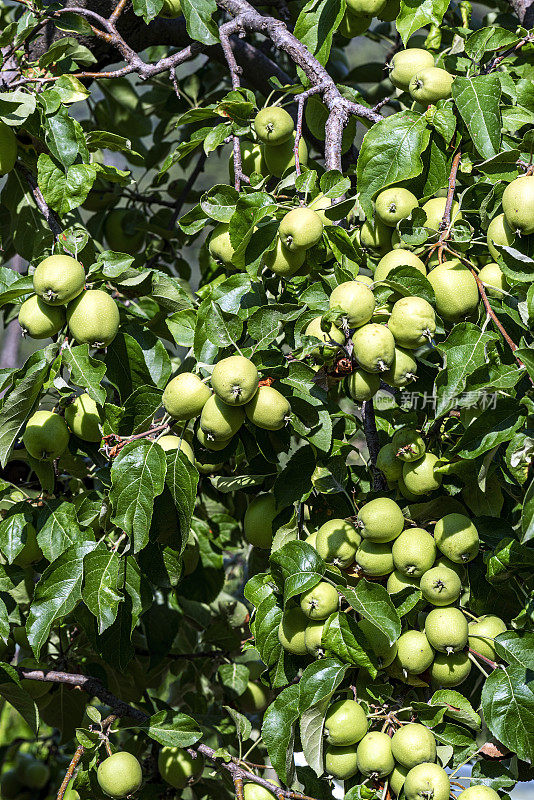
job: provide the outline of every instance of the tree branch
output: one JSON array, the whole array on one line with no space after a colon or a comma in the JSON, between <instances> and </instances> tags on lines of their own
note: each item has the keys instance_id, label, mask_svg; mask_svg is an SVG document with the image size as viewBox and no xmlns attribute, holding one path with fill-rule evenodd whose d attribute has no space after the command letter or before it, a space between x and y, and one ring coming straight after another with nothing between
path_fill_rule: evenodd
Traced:
<instances>
[{"instance_id":1,"label":"tree branch","mask_svg":"<svg viewBox=\"0 0 534 800\"><path fill-rule=\"evenodd\" d=\"M387 483L383 475L376 467L377 456L380 448L373 403L372 399L362 403L362 415L364 432L369 452L371 469L373 477L373 487L375 491L384 491L387 487Z\"/></svg>"},{"instance_id":2,"label":"tree branch","mask_svg":"<svg viewBox=\"0 0 534 800\"><path fill-rule=\"evenodd\" d=\"M49 682L77 687L85 692L91 697L96 697L113 711L113 716L130 718L138 722L141 727L146 727L150 717L144 712L127 704L118 698L103 686L97 679L87 676L51 670L45 670L16 667L18 673L21 678L43 682ZM239 765L237 757L228 762L222 761L222 757L213 749L202 743L198 743L187 749L193 755L201 755L212 763L217 769L227 771L231 774L234 781L238 780L257 783L272 792L273 784ZM299 793L277 787L276 792L278 796L295 800L315 800ZM72 767L75 756L72 761L67 772L65 788L73 774L76 766L83 753L80 753L78 760ZM108 717L104 724L112 718ZM58 794L59 800L63 795Z\"/></svg>"}]
</instances>

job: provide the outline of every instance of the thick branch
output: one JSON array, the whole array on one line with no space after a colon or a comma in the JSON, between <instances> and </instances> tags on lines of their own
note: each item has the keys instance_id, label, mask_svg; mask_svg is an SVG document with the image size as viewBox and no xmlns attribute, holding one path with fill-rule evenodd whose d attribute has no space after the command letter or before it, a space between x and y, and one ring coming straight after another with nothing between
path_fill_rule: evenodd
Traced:
<instances>
[{"instance_id":1,"label":"thick branch","mask_svg":"<svg viewBox=\"0 0 534 800\"><path fill-rule=\"evenodd\" d=\"M375 491L382 491L387 488L387 484L382 474L376 467L377 456L380 448L373 403L371 399L362 403L362 415L364 432L369 452L371 470L373 477L373 487Z\"/></svg>"},{"instance_id":2,"label":"thick branch","mask_svg":"<svg viewBox=\"0 0 534 800\"><path fill-rule=\"evenodd\" d=\"M534 26L534 0L509 0L509 2L522 24L529 29Z\"/></svg>"}]
</instances>

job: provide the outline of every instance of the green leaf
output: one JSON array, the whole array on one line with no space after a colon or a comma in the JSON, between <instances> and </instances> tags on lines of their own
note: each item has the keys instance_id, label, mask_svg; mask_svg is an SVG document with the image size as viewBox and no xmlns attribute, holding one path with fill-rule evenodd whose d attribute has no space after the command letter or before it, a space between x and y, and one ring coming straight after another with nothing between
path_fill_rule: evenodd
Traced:
<instances>
[{"instance_id":1,"label":"green leaf","mask_svg":"<svg viewBox=\"0 0 534 800\"><path fill-rule=\"evenodd\" d=\"M252 728L251 722L242 714L229 706L223 706L223 707L233 721L236 728L236 734L241 741L245 741L249 739Z\"/></svg>"},{"instance_id":2,"label":"green leaf","mask_svg":"<svg viewBox=\"0 0 534 800\"><path fill-rule=\"evenodd\" d=\"M36 95L26 92L15 90L8 92L0 92L0 119L8 125L15 126L23 124L26 120L34 111L36 107Z\"/></svg>"},{"instance_id":3,"label":"green leaf","mask_svg":"<svg viewBox=\"0 0 534 800\"><path fill-rule=\"evenodd\" d=\"M54 623L72 612L81 599L81 592L83 576L83 566L84 558L95 546L95 542L85 542L71 547L45 569L35 589L35 593L28 616L26 626L28 638L37 659L38 658Z\"/></svg>"},{"instance_id":4,"label":"green leaf","mask_svg":"<svg viewBox=\"0 0 534 800\"><path fill-rule=\"evenodd\" d=\"M218 29L212 18L217 9L215 0L182 0L181 5L186 21L187 32L192 39L206 45L210 45L217 44L219 40Z\"/></svg>"},{"instance_id":5,"label":"green leaf","mask_svg":"<svg viewBox=\"0 0 534 800\"><path fill-rule=\"evenodd\" d=\"M324 67L329 58L333 35L339 26L344 12L344 4L339 0L309 0L302 9L295 24L294 34L316 58Z\"/></svg>"},{"instance_id":6,"label":"green leaf","mask_svg":"<svg viewBox=\"0 0 534 800\"><path fill-rule=\"evenodd\" d=\"M534 538L534 479L530 484L527 490L524 498L521 519L522 542L528 542Z\"/></svg>"},{"instance_id":7,"label":"green leaf","mask_svg":"<svg viewBox=\"0 0 534 800\"><path fill-rule=\"evenodd\" d=\"M449 4L448 0L402 0L399 14L396 21L396 26L399 33L405 46L412 35L421 28L429 24L433 24L439 27Z\"/></svg>"},{"instance_id":8,"label":"green leaf","mask_svg":"<svg viewBox=\"0 0 534 800\"><path fill-rule=\"evenodd\" d=\"M23 549L28 533L28 527L32 522L32 515L31 510L25 503L18 503L10 509L5 517L0 521L0 549L10 565Z\"/></svg>"},{"instance_id":9,"label":"green leaf","mask_svg":"<svg viewBox=\"0 0 534 800\"><path fill-rule=\"evenodd\" d=\"M14 667L6 663L0 663L0 695L18 711L33 732L37 736L39 725L39 713L35 702L22 686L18 673Z\"/></svg>"},{"instance_id":10,"label":"green leaf","mask_svg":"<svg viewBox=\"0 0 534 800\"><path fill-rule=\"evenodd\" d=\"M324 743L324 721L328 705L329 699L325 699L319 703L305 710L300 717L300 735L304 756L309 767L313 769L317 776L321 776L324 772L324 761L323 757Z\"/></svg>"},{"instance_id":11,"label":"green leaf","mask_svg":"<svg viewBox=\"0 0 534 800\"><path fill-rule=\"evenodd\" d=\"M274 492L277 500L282 507L304 499L312 492L311 477L315 468L315 456L311 446L305 445L299 449L291 456L283 470L279 474L274 485Z\"/></svg>"},{"instance_id":12,"label":"green leaf","mask_svg":"<svg viewBox=\"0 0 534 800\"><path fill-rule=\"evenodd\" d=\"M418 176L423 170L422 155L430 142L430 133L425 116L411 111L402 111L375 124L366 134L362 143L357 165L357 178L361 204L368 218L373 214L372 200L379 191L388 186Z\"/></svg>"},{"instance_id":13,"label":"green leaf","mask_svg":"<svg viewBox=\"0 0 534 800\"><path fill-rule=\"evenodd\" d=\"M133 6L134 12L137 16L141 16L146 24L153 20L159 13L163 6L163 0L133 0Z\"/></svg>"},{"instance_id":14,"label":"green leaf","mask_svg":"<svg viewBox=\"0 0 534 800\"><path fill-rule=\"evenodd\" d=\"M488 159L496 155L499 151L501 143L501 119L499 105L501 90L501 83L496 75L483 75L471 77L457 76L452 85L452 96L472 139L473 144L483 159Z\"/></svg>"},{"instance_id":15,"label":"green leaf","mask_svg":"<svg viewBox=\"0 0 534 800\"><path fill-rule=\"evenodd\" d=\"M307 709L330 697L342 681L347 670L347 666L334 658L324 658L316 661L305 668L300 679L299 708L301 713Z\"/></svg>"},{"instance_id":16,"label":"green leaf","mask_svg":"<svg viewBox=\"0 0 534 800\"><path fill-rule=\"evenodd\" d=\"M244 664L231 663L233 664L224 664L220 665L217 671L221 684L235 696L241 696L245 691L249 681L249 668Z\"/></svg>"},{"instance_id":17,"label":"green leaf","mask_svg":"<svg viewBox=\"0 0 534 800\"><path fill-rule=\"evenodd\" d=\"M436 415L441 416L445 414L456 405L458 399L465 390L468 377L479 368L485 365L488 359L488 350L499 338L496 333L482 331L478 326L471 323L460 323L455 326L445 341L437 345L437 349L445 355L445 367L438 375L436 379L436 393L438 397Z\"/></svg>"},{"instance_id":18,"label":"green leaf","mask_svg":"<svg viewBox=\"0 0 534 800\"><path fill-rule=\"evenodd\" d=\"M48 146L53 157L59 161L65 169L73 165L76 158L79 152L79 145L76 133L76 127L77 123L69 116L66 108L62 105L55 115L51 116L45 117L45 139ZM45 154L41 154L40 159L44 156L47 162L52 160ZM45 170L49 172L50 168Z\"/></svg>"},{"instance_id":19,"label":"green leaf","mask_svg":"<svg viewBox=\"0 0 534 800\"><path fill-rule=\"evenodd\" d=\"M40 154L38 161L38 183L46 203L51 208L56 211L62 216L83 203L92 187L96 177L96 166L92 164L76 164L69 167L66 174L56 165L48 155Z\"/></svg>"},{"instance_id":20,"label":"green leaf","mask_svg":"<svg viewBox=\"0 0 534 800\"><path fill-rule=\"evenodd\" d=\"M113 522L133 538L134 552L138 552L144 548L148 542L154 499L163 492L166 470L165 452L155 442L143 439L127 443L115 460L111 469L112 486L110 492L110 498L113 508Z\"/></svg>"},{"instance_id":21,"label":"green leaf","mask_svg":"<svg viewBox=\"0 0 534 800\"><path fill-rule=\"evenodd\" d=\"M283 590L284 596L284 604L293 597L311 589L318 584L325 570L324 563L315 550L310 544L302 541L290 541L272 555L270 559L273 571L273 575Z\"/></svg>"},{"instance_id":22,"label":"green leaf","mask_svg":"<svg viewBox=\"0 0 534 800\"><path fill-rule=\"evenodd\" d=\"M79 526L74 505L70 502L59 499L43 499L37 518L37 540L46 559L51 562L58 558L61 554L74 545L89 541L95 541L89 528L82 532Z\"/></svg>"},{"instance_id":23,"label":"green leaf","mask_svg":"<svg viewBox=\"0 0 534 800\"><path fill-rule=\"evenodd\" d=\"M38 399L52 362L57 354L57 346L55 344L38 353L38 360L34 361L30 358L18 373L14 386L4 399L1 407L0 430L0 464L5 466L14 443L20 434Z\"/></svg>"},{"instance_id":24,"label":"green leaf","mask_svg":"<svg viewBox=\"0 0 534 800\"><path fill-rule=\"evenodd\" d=\"M272 765L280 779L285 783L291 785L294 770L293 754L294 732L295 723L299 715L299 685L291 685L283 690L265 712L261 731Z\"/></svg>"},{"instance_id":25,"label":"green leaf","mask_svg":"<svg viewBox=\"0 0 534 800\"><path fill-rule=\"evenodd\" d=\"M336 587L356 612L367 619L383 632L391 645L400 637L401 627L400 619L384 586L368 581L364 578L359 581L355 588L340 585Z\"/></svg>"},{"instance_id":26,"label":"green leaf","mask_svg":"<svg viewBox=\"0 0 534 800\"><path fill-rule=\"evenodd\" d=\"M478 29L468 37L465 43L465 53L476 62L479 62L484 54L488 52L492 52L501 48L509 47L519 41L518 37L513 31L497 26L491 26Z\"/></svg>"},{"instance_id":27,"label":"green leaf","mask_svg":"<svg viewBox=\"0 0 534 800\"><path fill-rule=\"evenodd\" d=\"M497 397L496 401L476 418L461 437L456 449L460 457L472 459L477 457L499 445L510 440L515 432L524 424L524 416L521 412L522 408L513 398L505 397Z\"/></svg>"},{"instance_id":28,"label":"green leaf","mask_svg":"<svg viewBox=\"0 0 534 800\"><path fill-rule=\"evenodd\" d=\"M123 401L138 387L148 385L156 386L163 389L170 377L171 371L170 360L162 341L149 331L141 331L130 327L125 330L121 330L107 349L104 361L107 366L106 378L116 386Z\"/></svg>"},{"instance_id":29,"label":"green leaf","mask_svg":"<svg viewBox=\"0 0 534 800\"><path fill-rule=\"evenodd\" d=\"M181 540L179 547L172 548L182 553L185 548L189 534L196 496L197 485L199 477L198 471L189 462L181 451L177 450L165 453L167 468L165 478L165 484L172 496L175 505Z\"/></svg>"},{"instance_id":30,"label":"green leaf","mask_svg":"<svg viewBox=\"0 0 534 800\"><path fill-rule=\"evenodd\" d=\"M489 676L483 685L481 703L485 721L494 736L523 760L532 763L534 759L534 679L532 671L526 670L520 666L510 666L505 669L496 669Z\"/></svg>"},{"instance_id":31,"label":"green leaf","mask_svg":"<svg viewBox=\"0 0 534 800\"><path fill-rule=\"evenodd\" d=\"M458 722L466 724L470 727L477 729L481 727L481 718L474 710L471 704L467 698L459 692L449 689L443 689L435 692L430 700L430 704L434 706L439 706L443 705L445 708L445 715L453 719Z\"/></svg>"},{"instance_id":32,"label":"green leaf","mask_svg":"<svg viewBox=\"0 0 534 800\"><path fill-rule=\"evenodd\" d=\"M344 663L365 668L374 679L377 674L377 662L373 654L366 652L367 640L358 625L354 617L343 613L334 613L328 620L324 630L322 640L328 655L336 657Z\"/></svg>"},{"instance_id":33,"label":"green leaf","mask_svg":"<svg viewBox=\"0 0 534 800\"><path fill-rule=\"evenodd\" d=\"M106 399L106 393L101 384L106 371L105 366L102 362L94 358L89 355L89 344L84 344L72 347L69 345L62 352L62 363L70 369L70 379L73 384L84 389L96 403L103 405Z\"/></svg>"},{"instance_id":34,"label":"green leaf","mask_svg":"<svg viewBox=\"0 0 534 800\"><path fill-rule=\"evenodd\" d=\"M507 662L512 666L522 667L528 670L534 670L534 632L522 632L509 630L499 634L495 639L495 648L498 656Z\"/></svg>"},{"instance_id":35,"label":"green leaf","mask_svg":"<svg viewBox=\"0 0 534 800\"><path fill-rule=\"evenodd\" d=\"M121 597L117 592L119 572L119 558L115 552L109 550L102 541L97 547L86 555L84 561L84 586L82 592L82 598L89 609L97 619L99 635L101 634L115 622Z\"/></svg>"},{"instance_id":36,"label":"green leaf","mask_svg":"<svg viewBox=\"0 0 534 800\"><path fill-rule=\"evenodd\" d=\"M202 735L198 729L198 725L192 718L185 714L162 710L150 717L149 724L144 729L148 736L163 746L185 748L190 747L198 741Z\"/></svg>"},{"instance_id":37,"label":"green leaf","mask_svg":"<svg viewBox=\"0 0 534 800\"><path fill-rule=\"evenodd\" d=\"M212 187L202 195L200 205L205 214L211 218L219 222L228 223L233 215L235 211L238 198L238 194L233 187L223 184L219 184Z\"/></svg>"}]
</instances>

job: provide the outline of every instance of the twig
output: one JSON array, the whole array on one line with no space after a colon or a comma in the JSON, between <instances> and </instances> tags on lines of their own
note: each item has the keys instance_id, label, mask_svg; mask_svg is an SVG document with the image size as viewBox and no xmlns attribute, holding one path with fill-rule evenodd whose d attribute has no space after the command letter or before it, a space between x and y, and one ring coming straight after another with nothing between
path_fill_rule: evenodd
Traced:
<instances>
[{"instance_id":1,"label":"twig","mask_svg":"<svg viewBox=\"0 0 534 800\"><path fill-rule=\"evenodd\" d=\"M119 0L116 7L113 12L109 18L110 23L115 24L120 16L124 10L129 0Z\"/></svg>"},{"instance_id":2,"label":"twig","mask_svg":"<svg viewBox=\"0 0 534 800\"><path fill-rule=\"evenodd\" d=\"M139 723L140 727L145 727L150 718L146 713L125 703L105 688L97 679L87 676L51 670L42 670L16 667L20 677L27 679L62 684L80 688L90 696L98 698L113 711L113 716L120 717L127 717ZM242 781L253 782L273 792L273 784L242 767L233 760L229 762L222 761L217 751L202 743L198 743L187 749L194 757L201 755L212 763L217 769L227 771L231 774L235 784L236 777ZM294 800L316 800L300 793L276 787L276 792L278 796ZM103 725L111 718L107 717Z\"/></svg>"},{"instance_id":3,"label":"twig","mask_svg":"<svg viewBox=\"0 0 534 800\"><path fill-rule=\"evenodd\" d=\"M238 65L231 46L229 36L239 31L239 19L224 23L219 30L219 36L224 55L227 62L230 73L232 88L237 91L240 87L240 79L241 69ZM246 182L242 170L242 162L239 136L233 133L233 154L234 182L235 190L239 193L242 182Z\"/></svg>"},{"instance_id":4,"label":"twig","mask_svg":"<svg viewBox=\"0 0 534 800\"><path fill-rule=\"evenodd\" d=\"M56 239L64 232L56 214L48 206L44 198L35 178L29 170L21 163L17 161L16 168L25 179L30 187L33 196L36 204L46 221L55 239Z\"/></svg>"},{"instance_id":5,"label":"twig","mask_svg":"<svg viewBox=\"0 0 534 800\"><path fill-rule=\"evenodd\" d=\"M371 471L373 475L373 486L375 491L381 491L387 488L387 484L383 475L376 467L376 463L379 450L379 442L374 410L373 401L369 400L362 403L362 415L364 432L369 452L371 467Z\"/></svg>"},{"instance_id":6,"label":"twig","mask_svg":"<svg viewBox=\"0 0 534 800\"><path fill-rule=\"evenodd\" d=\"M84 745L79 745L76 750L72 758L63 780L58 791L56 800L63 800L65 793L79 763L85 751Z\"/></svg>"},{"instance_id":7,"label":"twig","mask_svg":"<svg viewBox=\"0 0 534 800\"><path fill-rule=\"evenodd\" d=\"M495 313L492 308L487 296L484 285L470 262L460 255L455 255L464 265L468 267L475 279L476 283L487 313L507 343L511 350L518 365L524 369L526 365L514 354L518 347L507 332ZM534 385L534 380L528 376L531 383Z\"/></svg>"},{"instance_id":8,"label":"twig","mask_svg":"<svg viewBox=\"0 0 534 800\"><path fill-rule=\"evenodd\" d=\"M328 84L324 82L303 92L297 97L298 106L297 115L297 121L294 146L294 153L296 172L297 176L301 174L299 154L299 146L302 135L302 130L304 109L306 102L310 96L314 95L323 91L327 88Z\"/></svg>"}]
</instances>

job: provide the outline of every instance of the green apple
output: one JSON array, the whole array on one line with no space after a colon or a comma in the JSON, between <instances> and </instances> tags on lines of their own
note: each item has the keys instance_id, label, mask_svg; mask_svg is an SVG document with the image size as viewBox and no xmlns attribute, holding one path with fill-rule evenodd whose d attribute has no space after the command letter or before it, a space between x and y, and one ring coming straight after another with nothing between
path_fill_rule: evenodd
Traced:
<instances>
[{"instance_id":1,"label":"green apple","mask_svg":"<svg viewBox=\"0 0 534 800\"><path fill-rule=\"evenodd\" d=\"M83 266L75 259L66 255L54 255L45 259L38 264L33 275L33 284L35 292L42 300L51 305L65 305L78 296L83 291L85 283L85 272Z\"/></svg>"},{"instance_id":2,"label":"green apple","mask_svg":"<svg viewBox=\"0 0 534 800\"><path fill-rule=\"evenodd\" d=\"M143 214L137 209L118 208L111 211L107 216L104 222L104 234L109 248L114 251L135 255L142 248L145 238L145 232L143 228L145 221Z\"/></svg>"},{"instance_id":3,"label":"green apple","mask_svg":"<svg viewBox=\"0 0 534 800\"><path fill-rule=\"evenodd\" d=\"M160 774L164 781L176 789L184 789L198 778L202 772L204 767L204 761L202 756L198 755L194 758L187 750L176 747L165 746L161 748L158 758L158 769Z\"/></svg>"},{"instance_id":4,"label":"green apple","mask_svg":"<svg viewBox=\"0 0 534 800\"><path fill-rule=\"evenodd\" d=\"M97 404L87 393L83 393L74 400L65 410L65 419L70 430L82 440L90 442L100 442L102 437L100 428L101 424L100 413Z\"/></svg>"},{"instance_id":5,"label":"green apple","mask_svg":"<svg viewBox=\"0 0 534 800\"><path fill-rule=\"evenodd\" d=\"M28 419L22 438L24 445L31 456L39 460L51 461L60 457L67 447L69 440L69 432L64 419L56 413L45 410L38 410Z\"/></svg>"},{"instance_id":6,"label":"green apple","mask_svg":"<svg viewBox=\"0 0 534 800\"><path fill-rule=\"evenodd\" d=\"M409 88L410 94L414 100L424 105L433 104L440 100L446 99L451 96L452 85L455 77L443 69L434 67L427 67L414 75L410 81Z\"/></svg>"},{"instance_id":7,"label":"green apple","mask_svg":"<svg viewBox=\"0 0 534 800\"><path fill-rule=\"evenodd\" d=\"M514 180L509 184L505 188L502 199L503 210L506 221L512 230L520 235L529 235L534 233L534 176L530 175L525 175Z\"/></svg>"},{"instance_id":8,"label":"green apple","mask_svg":"<svg viewBox=\"0 0 534 800\"><path fill-rule=\"evenodd\" d=\"M209 387L196 375L190 372L183 372L171 379L165 388L162 400L165 411L175 419L185 421L193 418L199 415L211 394Z\"/></svg>"},{"instance_id":9,"label":"green apple","mask_svg":"<svg viewBox=\"0 0 534 800\"><path fill-rule=\"evenodd\" d=\"M43 339L51 337L58 333L66 323L66 317L64 308L60 306L53 306L45 302L36 294L34 294L21 304L18 316L18 320L21 327L23 336L29 335L31 337L37 339Z\"/></svg>"},{"instance_id":10,"label":"green apple","mask_svg":"<svg viewBox=\"0 0 534 800\"><path fill-rule=\"evenodd\" d=\"M143 778L141 766L137 758L128 752L118 752L110 756L100 763L97 772L97 779L101 789L107 795L113 798L122 798L134 793L140 788Z\"/></svg>"},{"instance_id":11,"label":"green apple","mask_svg":"<svg viewBox=\"0 0 534 800\"><path fill-rule=\"evenodd\" d=\"M228 405L235 406L245 405L252 399L258 390L259 374L252 361L240 355L234 355L229 357L222 359L215 364L211 377L212 388L217 396Z\"/></svg>"},{"instance_id":12,"label":"green apple","mask_svg":"<svg viewBox=\"0 0 534 800\"><path fill-rule=\"evenodd\" d=\"M107 347L113 341L119 330L120 317L117 303L108 293L102 290L86 290L67 306L67 320L70 333L79 344L88 343L90 347L99 349Z\"/></svg>"},{"instance_id":13,"label":"green apple","mask_svg":"<svg viewBox=\"0 0 534 800\"><path fill-rule=\"evenodd\" d=\"M253 126L259 140L264 144L274 146L280 145L289 140L294 132L294 125L293 120L289 113L284 109L278 106L267 106L260 110L254 119Z\"/></svg>"},{"instance_id":14,"label":"green apple","mask_svg":"<svg viewBox=\"0 0 534 800\"><path fill-rule=\"evenodd\" d=\"M394 86L404 91L408 91L409 85L412 78L421 70L434 66L434 56L426 50L419 48L410 48L405 50L401 50L394 55L391 60L392 70L389 76Z\"/></svg>"},{"instance_id":15,"label":"green apple","mask_svg":"<svg viewBox=\"0 0 534 800\"><path fill-rule=\"evenodd\" d=\"M453 607L446 607L444 608L434 608L427 616L425 622L425 634L431 646L440 652L450 653L462 650L467 645L468 639L468 624L464 615L460 609Z\"/></svg>"},{"instance_id":16,"label":"green apple","mask_svg":"<svg viewBox=\"0 0 534 800\"><path fill-rule=\"evenodd\" d=\"M262 429L274 431L283 428L291 412L291 407L287 399L278 390L266 385L262 385L258 390L254 396L245 407L245 413L248 419L254 424Z\"/></svg>"},{"instance_id":17,"label":"green apple","mask_svg":"<svg viewBox=\"0 0 534 800\"><path fill-rule=\"evenodd\" d=\"M244 518L243 524L245 537L249 543L258 548L267 550L271 547L273 536L272 524L274 519L281 510L277 508L277 504L273 493L265 493L258 496L251 500L247 507Z\"/></svg>"}]
</instances>

